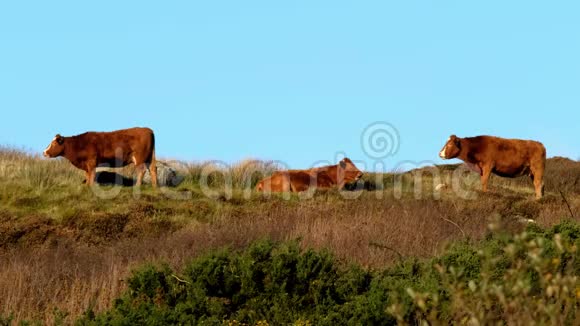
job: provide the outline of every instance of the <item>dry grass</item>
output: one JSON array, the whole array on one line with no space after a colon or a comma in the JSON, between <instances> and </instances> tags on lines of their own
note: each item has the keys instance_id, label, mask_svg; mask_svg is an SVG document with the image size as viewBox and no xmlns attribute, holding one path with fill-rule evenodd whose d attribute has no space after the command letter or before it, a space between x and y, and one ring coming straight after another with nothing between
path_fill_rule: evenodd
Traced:
<instances>
[{"instance_id":1,"label":"dry grass","mask_svg":"<svg viewBox=\"0 0 580 326\"><path fill-rule=\"evenodd\" d=\"M554 225L571 214L558 190L563 189L574 213L580 206L580 192L577 187L580 163L571 161L550 161L547 181L548 195L541 201L533 200L530 182L526 180L508 181L496 177L492 182L492 192L488 194L476 193L476 200L459 199L453 191L443 192L440 200L433 197L433 180L426 174L421 182L426 190L421 199L415 199L413 174L405 174L400 197L392 188L399 175L368 175L366 188L381 190L352 193L358 198L346 200L337 190L317 192L312 199L302 200L296 195L285 201L281 195L267 198L255 193L248 200L240 189L235 190L231 198L207 199L200 190L199 181L204 165L186 165L190 174L177 191L191 193L187 200L170 199L160 192L145 188L137 198L131 189L122 189L117 197L107 200L99 199L81 184L82 174L70 167L67 162L42 160L13 150L5 150L0 153L0 261L0 315L14 314L15 320L34 319L51 324L60 316L54 309L67 312L69 322L91 307L98 311L106 309L125 287L124 280L131 269L145 262L167 262L177 269L189 260L209 250L226 246L241 249L257 239L287 240L300 238L304 247L329 248L345 264L356 262L371 268L380 268L407 257L427 258L439 253L451 242L459 240L477 241L486 235L488 223L500 220L505 231L514 232L523 229L522 219L533 219L542 226ZM249 161L228 172L237 188L246 183L248 176L269 173L276 168L274 164ZM223 173L211 183L217 188L224 184ZM441 167L444 179L455 167Z\"/></svg>"}]
</instances>

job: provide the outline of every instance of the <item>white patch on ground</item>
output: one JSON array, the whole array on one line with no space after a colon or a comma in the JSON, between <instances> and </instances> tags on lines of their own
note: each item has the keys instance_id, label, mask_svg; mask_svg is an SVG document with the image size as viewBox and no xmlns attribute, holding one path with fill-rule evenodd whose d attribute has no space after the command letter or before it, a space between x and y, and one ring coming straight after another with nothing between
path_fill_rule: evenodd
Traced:
<instances>
[{"instance_id":1,"label":"white patch on ground","mask_svg":"<svg viewBox=\"0 0 580 326\"><path fill-rule=\"evenodd\" d=\"M435 189L436 191L440 191L446 189L447 187L447 185L445 184L440 184L438 185L437 185Z\"/></svg>"}]
</instances>

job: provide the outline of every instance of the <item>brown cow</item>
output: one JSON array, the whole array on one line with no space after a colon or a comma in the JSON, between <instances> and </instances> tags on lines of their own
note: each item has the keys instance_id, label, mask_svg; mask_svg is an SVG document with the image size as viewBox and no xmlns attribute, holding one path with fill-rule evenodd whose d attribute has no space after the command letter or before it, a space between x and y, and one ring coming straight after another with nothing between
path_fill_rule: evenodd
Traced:
<instances>
[{"instance_id":1,"label":"brown cow","mask_svg":"<svg viewBox=\"0 0 580 326\"><path fill-rule=\"evenodd\" d=\"M256 191L271 192L300 192L307 191L311 186L317 188L331 188L337 186L340 190L346 184L358 181L364 175L354 164L350 159L345 158L336 165L327 166L305 170L293 170L276 172L271 176L259 182L256 187Z\"/></svg>"},{"instance_id":2,"label":"brown cow","mask_svg":"<svg viewBox=\"0 0 580 326\"><path fill-rule=\"evenodd\" d=\"M155 139L153 131L148 128L133 128L109 132L87 132L76 136L66 137L57 134L43 153L45 157L52 158L62 156L69 160L74 166L86 172L86 183L92 186L95 180L97 166L122 167L134 163L137 170L137 180L136 185L140 186L147 167L151 174L152 186L157 187L157 175L155 153Z\"/></svg>"},{"instance_id":3,"label":"brown cow","mask_svg":"<svg viewBox=\"0 0 580 326\"><path fill-rule=\"evenodd\" d=\"M467 163L469 167L480 174L483 191L486 192L489 177L491 173L504 177L508 177L512 178L529 174L534 184L537 198L541 198L544 193L544 187L543 180L546 158L546 148L539 142L527 140L511 139L506 139L490 136L481 136L469 138L462 138L452 135L444 146L439 155L442 159L450 159L457 158Z\"/></svg>"}]
</instances>

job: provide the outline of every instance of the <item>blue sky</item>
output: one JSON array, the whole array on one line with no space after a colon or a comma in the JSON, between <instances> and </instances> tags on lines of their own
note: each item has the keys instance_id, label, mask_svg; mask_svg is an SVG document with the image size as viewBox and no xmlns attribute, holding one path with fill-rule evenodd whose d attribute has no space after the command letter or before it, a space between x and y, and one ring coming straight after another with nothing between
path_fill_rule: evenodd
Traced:
<instances>
[{"instance_id":1,"label":"blue sky","mask_svg":"<svg viewBox=\"0 0 580 326\"><path fill-rule=\"evenodd\" d=\"M101 131L147 125L156 131L158 156L192 160L218 159L230 162L250 157L281 160L296 168L307 167L319 160L334 161L338 152L371 164L374 160L361 149L361 135L365 127L379 120L391 123L400 134L400 151L384 161L390 169L403 160L441 162L437 154L449 135L469 136L484 134L541 140L547 147L549 156L560 155L580 159L580 26L578 2L504 1L306 1L182 1L164 2L132 1L7 1L0 3L0 108L2 112L0 143L41 151L56 133L72 135L90 130Z\"/></svg>"}]
</instances>

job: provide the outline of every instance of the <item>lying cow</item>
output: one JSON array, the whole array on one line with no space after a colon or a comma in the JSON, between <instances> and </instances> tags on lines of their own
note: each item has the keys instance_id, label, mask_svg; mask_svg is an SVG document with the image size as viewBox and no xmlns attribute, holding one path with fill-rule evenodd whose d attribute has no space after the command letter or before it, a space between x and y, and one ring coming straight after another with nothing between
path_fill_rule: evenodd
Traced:
<instances>
[{"instance_id":1,"label":"lying cow","mask_svg":"<svg viewBox=\"0 0 580 326\"><path fill-rule=\"evenodd\" d=\"M271 176L259 182L256 187L256 191L269 192L300 192L307 191L310 187L321 188L329 188L336 187L341 190L346 184L358 181L364 175L354 164L350 159L345 158L336 165L327 166L305 170L293 170L276 172Z\"/></svg>"},{"instance_id":2,"label":"lying cow","mask_svg":"<svg viewBox=\"0 0 580 326\"><path fill-rule=\"evenodd\" d=\"M516 177L526 175L530 176L534 184L537 198L541 198L544 193L544 187L543 180L546 158L546 148L539 142L527 140L511 139L505 139L497 137L487 136L481 136L469 138L462 138L452 135L444 146L439 155L442 159L450 159L457 158L467 163L469 167L480 174L483 191L486 192L489 178L491 173L504 177Z\"/></svg>"},{"instance_id":3,"label":"lying cow","mask_svg":"<svg viewBox=\"0 0 580 326\"><path fill-rule=\"evenodd\" d=\"M52 158L63 156L67 159L76 167L86 172L86 184L93 185L95 181L96 170L97 166L121 167L134 163L137 170L137 180L136 185L140 186L147 167L150 171L153 186L157 187L157 177L155 153L155 139L153 131L148 128L133 128L109 132L88 132L67 138L57 134L43 153L45 157Z\"/></svg>"}]
</instances>

